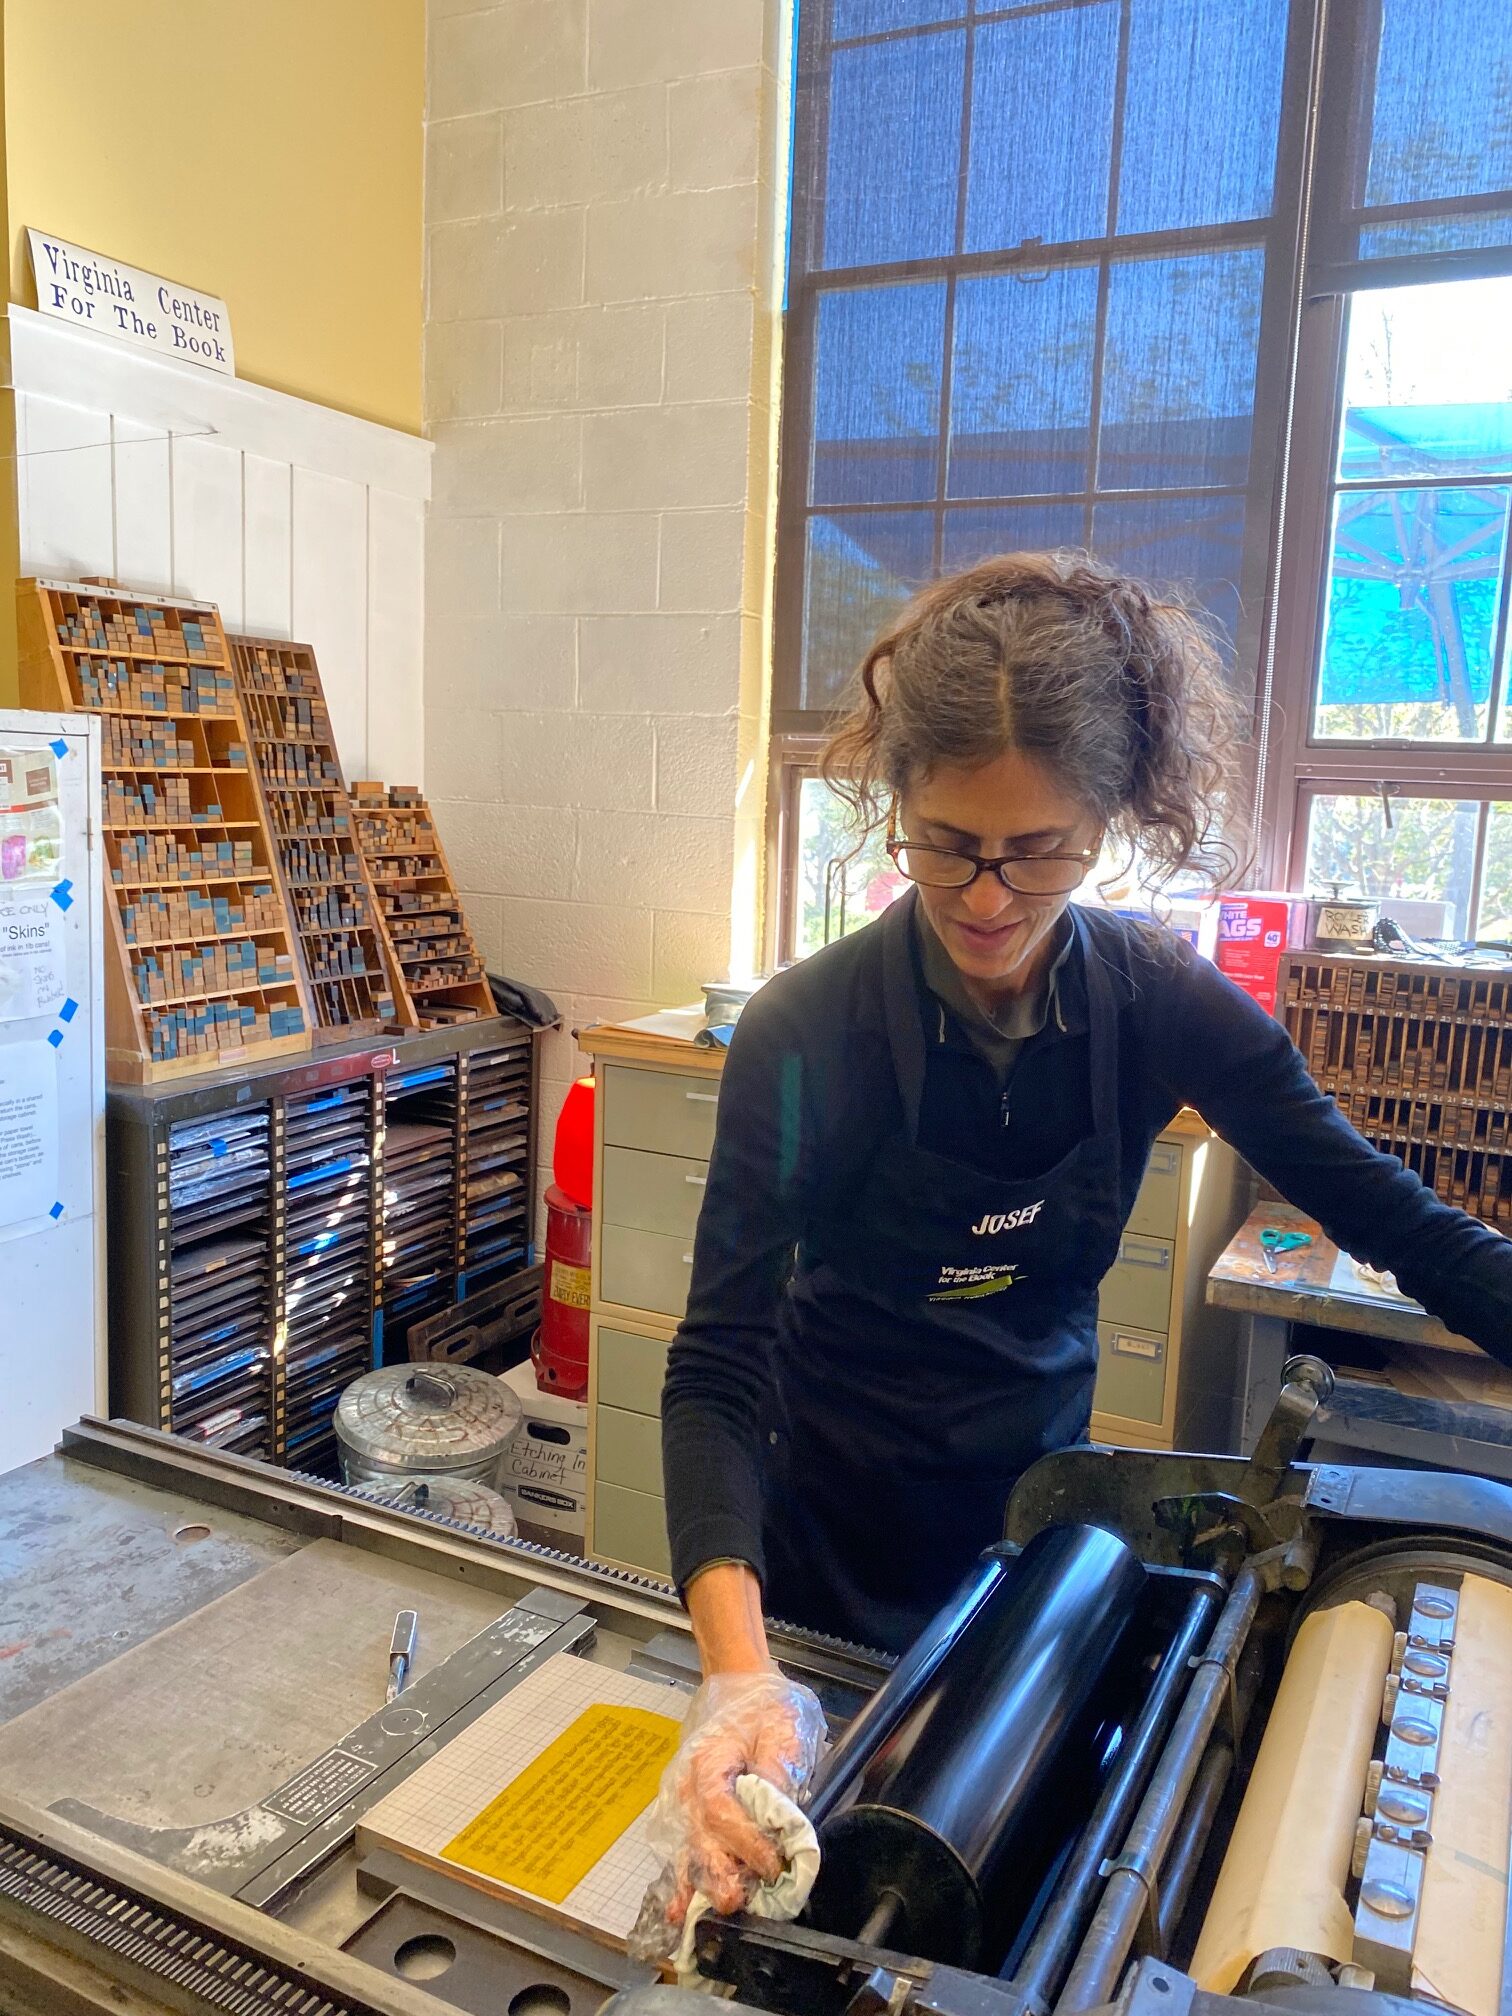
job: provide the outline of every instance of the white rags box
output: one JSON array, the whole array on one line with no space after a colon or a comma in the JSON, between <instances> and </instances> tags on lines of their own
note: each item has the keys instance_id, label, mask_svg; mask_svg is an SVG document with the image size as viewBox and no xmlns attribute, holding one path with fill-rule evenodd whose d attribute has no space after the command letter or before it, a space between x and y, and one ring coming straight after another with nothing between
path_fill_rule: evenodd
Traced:
<instances>
[{"instance_id":1,"label":"white rags box","mask_svg":"<svg viewBox=\"0 0 1512 2016\"><path fill-rule=\"evenodd\" d=\"M546 1538L551 1545L583 1545L586 1515L587 1401L570 1399L538 1389L533 1364L528 1360L501 1376L522 1404L523 1418L519 1433L504 1456L497 1484L511 1502L525 1538ZM544 1529L534 1534L525 1529Z\"/></svg>"}]
</instances>

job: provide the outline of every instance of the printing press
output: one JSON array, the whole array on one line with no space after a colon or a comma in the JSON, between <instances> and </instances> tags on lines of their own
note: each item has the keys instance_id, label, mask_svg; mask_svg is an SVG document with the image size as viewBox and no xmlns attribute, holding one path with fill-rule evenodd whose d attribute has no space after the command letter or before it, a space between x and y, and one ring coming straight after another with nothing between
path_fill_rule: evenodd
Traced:
<instances>
[{"instance_id":1,"label":"printing press","mask_svg":"<svg viewBox=\"0 0 1512 2016\"><path fill-rule=\"evenodd\" d=\"M1325 2015L1409 2002L1497 2016L1507 2007L1507 1864L1512 1825L1512 1488L1474 1477L1299 1462L1331 1375L1318 1361L1298 1358L1250 1458L1076 1448L1042 1460L1013 1493L1003 1536L922 1638L895 1666L858 1647L774 1626L773 1654L821 1694L834 1738L809 1802L823 1851L819 1881L799 1922L707 1918L697 1932L698 1971L737 2006L800 2016L1060 2016L1108 2006L1132 2016L1218 2016L1218 2005ZM564 1652L679 1687L696 1677L685 1622L665 1587L116 1423L83 1422L0 1503L7 1644L0 1653L0 2000L4 2011L225 2009L237 2016L440 2016L443 2011L692 2016L694 1998L574 1928L432 1873L358 1854L362 1813L550 1654ZM343 1726L363 1620L398 1590L446 1641L399 1699Z\"/></svg>"}]
</instances>

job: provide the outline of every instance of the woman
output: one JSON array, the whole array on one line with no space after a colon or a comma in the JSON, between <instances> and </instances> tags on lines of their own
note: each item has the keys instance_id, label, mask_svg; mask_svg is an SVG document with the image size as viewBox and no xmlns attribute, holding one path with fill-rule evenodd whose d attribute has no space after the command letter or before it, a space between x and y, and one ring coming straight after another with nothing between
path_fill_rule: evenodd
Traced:
<instances>
[{"instance_id":1,"label":"woman","mask_svg":"<svg viewBox=\"0 0 1512 2016\"><path fill-rule=\"evenodd\" d=\"M826 753L825 774L868 820L891 817L890 852L914 887L874 924L771 980L741 1016L727 1062L685 1319L671 1352L663 1404L666 1491L674 1573L687 1603L708 1679L703 1736L671 1774L698 1873L727 1909L773 1856L727 1797L734 1771L784 1755L790 1782L807 1769L795 1691L772 1674L762 1612L877 1647L904 1648L1001 1528L1013 1482L1039 1455L1086 1437L1096 1368L1097 1285L1112 1263L1155 1137L1187 1103L1349 1252L1386 1269L1447 1324L1503 1358L1512 1350L1512 1245L1437 1199L1395 1160L1370 1148L1317 1088L1280 1024L1177 939L1070 901L1109 839L1133 849L1159 877L1213 864L1239 724L1212 650L1189 615L1082 555L1000 558L925 590L876 644L861 669L858 702Z\"/></svg>"}]
</instances>

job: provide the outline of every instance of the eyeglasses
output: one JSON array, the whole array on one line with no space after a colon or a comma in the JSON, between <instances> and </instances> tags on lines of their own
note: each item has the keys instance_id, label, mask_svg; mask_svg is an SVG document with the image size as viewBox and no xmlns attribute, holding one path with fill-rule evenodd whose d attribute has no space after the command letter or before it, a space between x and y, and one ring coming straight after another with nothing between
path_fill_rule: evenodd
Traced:
<instances>
[{"instance_id":1,"label":"eyeglasses","mask_svg":"<svg viewBox=\"0 0 1512 2016\"><path fill-rule=\"evenodd\" d=\"M984 872L994 872L1006 887L1020 894L1039 896L1071 894L1083 881L1097 857L1095 852L1019 857L983 857L952 849L919 844L894 835L886 839L886 849L900 873L912 882L932 887L967 888Z\"/></svg>"}]
</instances>

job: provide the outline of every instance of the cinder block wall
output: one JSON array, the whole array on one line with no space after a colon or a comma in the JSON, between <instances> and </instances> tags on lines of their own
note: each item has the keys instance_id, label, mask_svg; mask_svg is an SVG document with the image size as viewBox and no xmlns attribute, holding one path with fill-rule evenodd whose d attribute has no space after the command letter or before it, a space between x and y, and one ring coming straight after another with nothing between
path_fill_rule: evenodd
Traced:
<instances>
[{"instance_id":1,"label":"cinder block wall","mask_svg":"<svg viewBox=\"0 0 1512 2016\"><path fill-rule=\"evenodd\" d=\"M696 998L700 981L748 969L756 955L764 799L772 493L775 475L773 365L787 117L778 84L788 0L428 0L426 428L437 444L427 553L426 776L445 840L491 963L548 989L574 1024ZM566 1037L549 1049L547 1121L581 1061Z\"/></svg>"}]
</instances>

